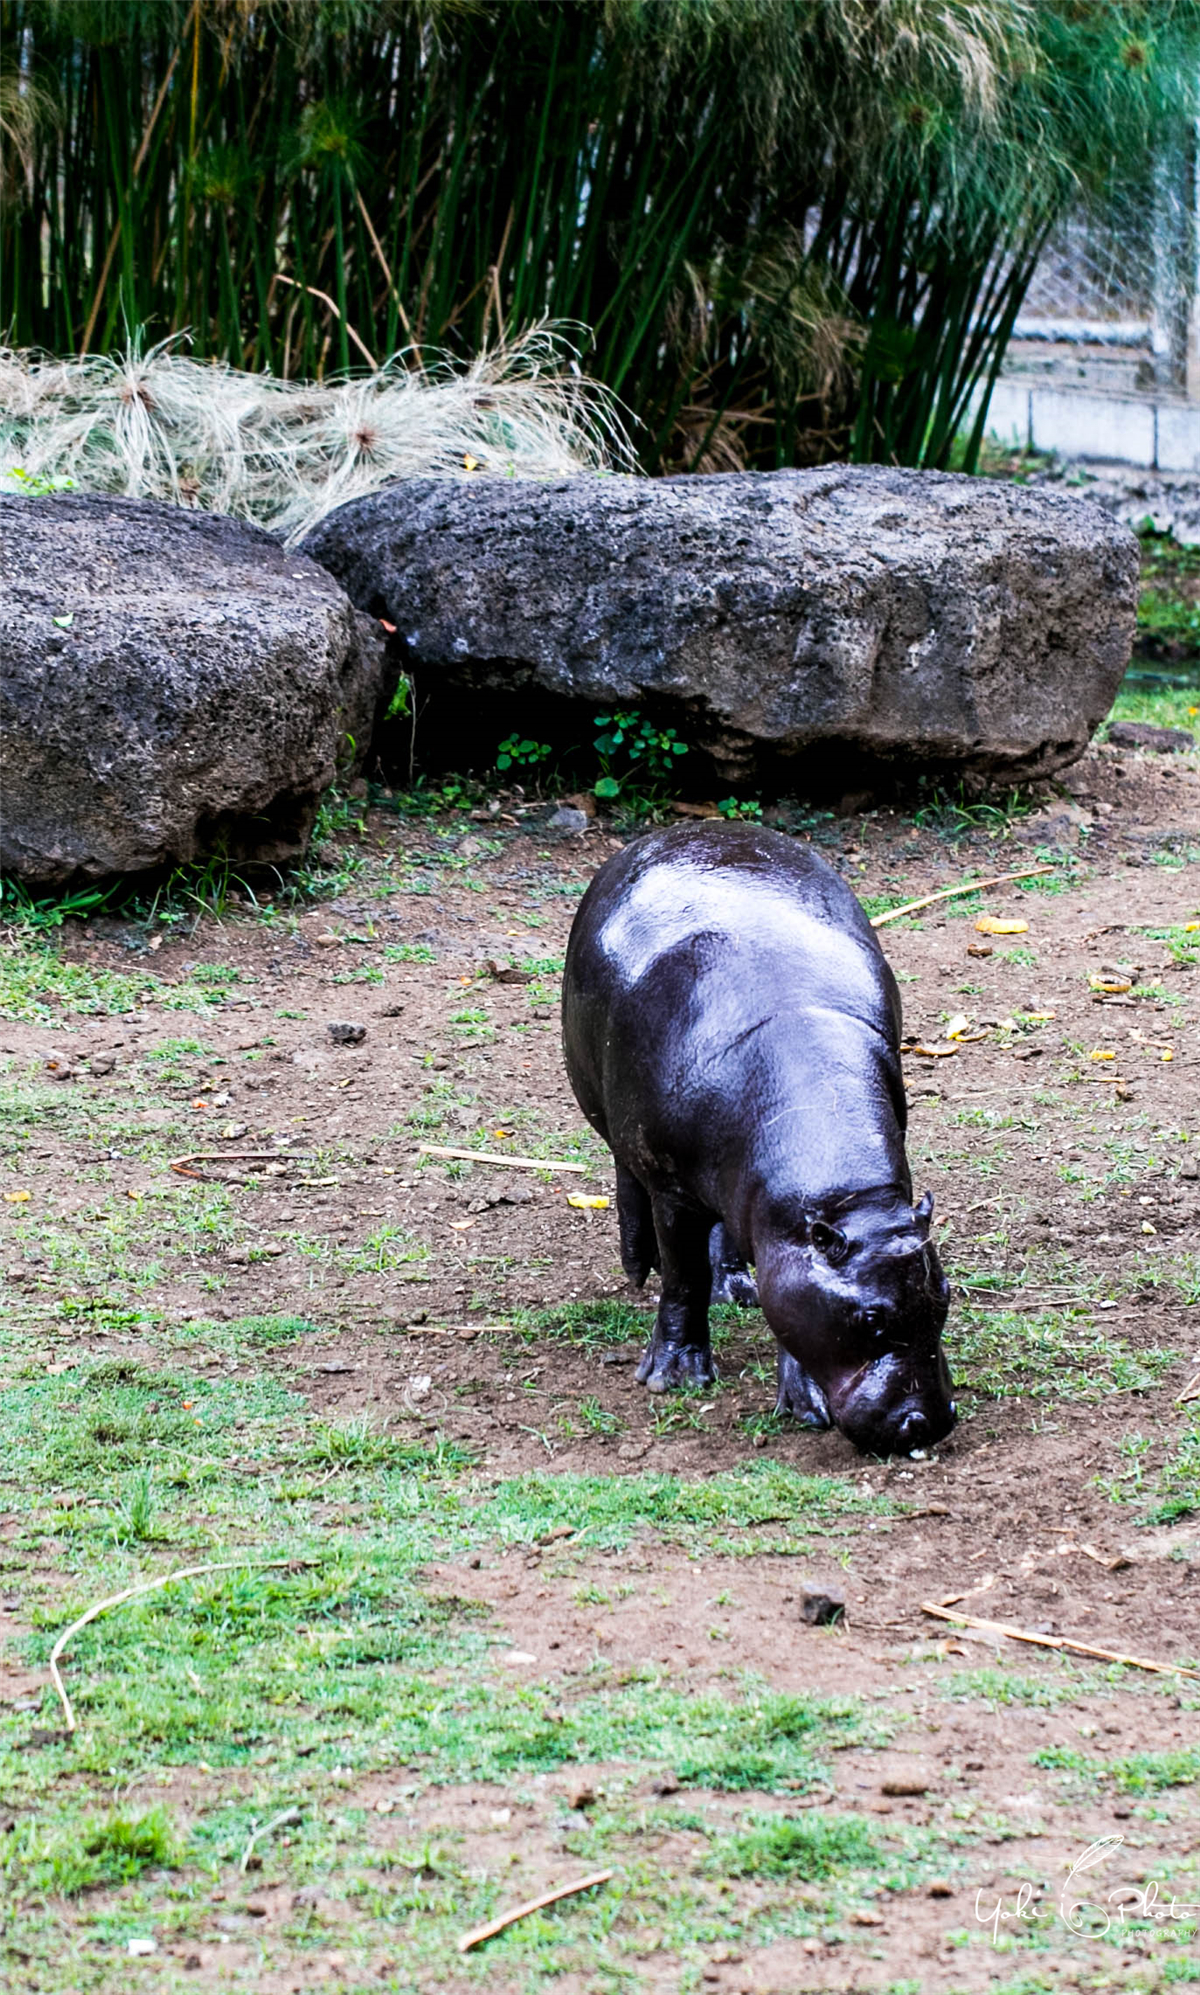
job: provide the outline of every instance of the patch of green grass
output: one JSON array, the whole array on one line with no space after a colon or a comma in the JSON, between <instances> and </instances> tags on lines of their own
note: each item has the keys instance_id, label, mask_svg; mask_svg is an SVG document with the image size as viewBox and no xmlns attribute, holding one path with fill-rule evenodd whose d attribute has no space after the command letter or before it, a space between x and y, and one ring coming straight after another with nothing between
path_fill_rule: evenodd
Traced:
<instances>
[{"instance_id":1,"label":"patch of green grass","mask_svg":"<svg viewBox=\"0 0 1200 1995\"><path fill-rule=\"evenodd\" d=\"M7 1868L21 1877L25 1886L71 1898L100 1887L119 1887L129 1883L151 1868L176 1868L180 1859L180 1842L164 1810L155 1809L137 1817L114 1812L103 1818L88 1817L76 1824L61 1824L49 1835L30 1834L31 1822L23 1824Z\"/></svg>"},{"instance_id":2,"label":"patch of green grass","mask_svg":"<svg viewBox=\"0 0 1200 1995\"><path fill-rule=\"evenodd\" d=\"M1141 1752L1118 1759L1106 1761L1069 1747L1050 1746L1033 1755L1033 1764L1048 1770L1072 1773L1089 1782L1111 1781L1121 1792L1137 1794L1159 1792L1172 1787L1194 1785L1200 1778L1200 1747L1194 1746L1170 1749L1160 1752Z\"/></svg>"},{"instance_id":3,"label":"patch of green grass","mask_svg":"<svg viewBox=\"0 0 1200 1995\"><path fill-rule=\"evenodd\" d=\"M1083 1313L1071 1310L1047 1310L1029 1314L1018 1310L977 1308L966 1302L952 1314L946 1335L947 1352L957 1384L983 1398L1027 1397L1041 1399L1094 1401L1115 1392L1144 1392L1159 1384L1179 1355L1171 1349L1134 1350L1124 1338L1109 1335Z\"/></svg>"},{"instance_id":4,"label":"patch of green grass","mask_svg":"<svg viewBox=\"0 0 1200 1995\"><path fill-rule=\"evenodd\" d=\"M96 1476L144 1467L149 1461L162 1481L189 1486L218 1477L223 1459L241 1446L241 1429L251 1422L270 1428L291 1415L301 1402L272 1381L261 1377L234 1380L199 1378L126 1360L86 1361L59 1376L19 1381L0 1395L0 1434L3 1440L0 1481L26 1500L37 1493L58 1493Z\"/></svg>"},{"instance_id":5,"label":"patch of green grass","mask_svg":"<svg viewBox=\"0 0 1200 1995\"><path fill-rule=\"evenodd\" d=\"M1134 721L1195 731L1200 721L1200 686L1134 677L1123 682L1109 717L1109 721Z\"/></svg>"},{"instance_id":6,"label":"patch of green grass","mask_svg":"<svg viewBox=\"0 0 1200 1995\"><path fill-rule=\"evenodd\" d=\"M941 1694L957 1701L981 1702L992 1707L1013 1705L1050 1708L1063 1703L1073 1703L1105 1680L1104 1673L1085 1673L1076 1669L1067 1658L1055 1658L1055 1667L1036 1677L1022 1676L991 1667L956 1671L937 1685ZM1113 1681L1119 1681L1126 1673L1116 1666L1111 1673Z\"/></svg>"},{"instance_id":7,"label":"patch of green grass","mask_svg":"<svg viewBox=\"0 0 1200 1995\"><path fill-rule=\"evenodd\" d=\"M854 1816L825 1816L815 1813L796 1818L751 1814L741 1832L715 1841L708 1865L725 1877L786 1878L798 1883L826 1879L847 1868L877 1865L880 1853L867 1822Z\"/></svg>"},{"instance_id":8,"label":"patch of green grass","mask_svg":"<svg viewBox=\"0 0 1200 1995\"><path fill-rule=\"evenodd\" d=\"M0 954L0 1018L46 1024L65 1016L112 1016L126 1014L153 1000L169 1011L209 1012L221 1003L222 987L186 980L170 985L145 970L121 972L65 961L55 948L9 931Z\"/></svg>"},{"instance_id":9,"label":"patch of green grass","mask_svg":"<svg viewBox=\"0 0 1200 1995\"><path fill-rule=\"evenodd\" d=\"M890 1514L890 1504L839 1478L805 1475L782 1463L758 1460L693 1483L662 1472L620 1477L527 1476L504 1482L470 1514L474 1531L505 1543L534 1543L562 1524L573 1526L575 1544L621 1548L649 1529L662 1539L685 1542L702 1536L710 1551L738 1548L730 1533L760 1531L769 1524L793 1530L825 1529L843 1519Z\"/></svg>"},{"instance_id":10,"label":"patch of green grass","mask_svg":"<svg viewBox=\"0 0 1200 1995\"><path fill-rule=\"evenodd\" d=\"M423 943L389 944L384 947L384 959L389 962L415 963L429 965L437 961L436 953L430 945Z\"/></svg>"},{"instance_id":11,"label":"patch of green grass","mask_svg":"<svg viewBox=\"0 0 1200 1995\"><path fill-rule=\"evenodd\" d=\"M1114 1501L1148 1502L1150 1507L1142 1514L1142 1523L1165 1526L1200 1514L1200 1414L1193 1409L1192 1418L1173 1436L1173 1442L1156 1469L1147 1465L1152 1446L1150 1438L1139 1433L1125 1435L1117 1447L1125 1465L1113 1478L1100 1478L1100 1485Z\"/></svg>"}]
</instances>

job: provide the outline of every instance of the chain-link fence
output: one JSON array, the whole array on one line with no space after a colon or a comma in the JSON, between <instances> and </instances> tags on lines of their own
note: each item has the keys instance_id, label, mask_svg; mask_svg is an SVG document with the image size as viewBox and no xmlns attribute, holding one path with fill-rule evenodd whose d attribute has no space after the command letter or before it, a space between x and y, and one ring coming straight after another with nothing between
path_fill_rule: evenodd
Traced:
<instances>
[{"instance_id":1,"label":"chain-link fence","mask_svg":"<svg viewBox=\"0 0 1200 1995\"><path fill-rule=\"evenodd\" d=\"M1009 358L1009 371L1031 362L1038 344L1126 357L1127 389L1200 397L1200 368L1197 364L1197 178L1195 145L1164 154L1146 174L1124 185L1102 209L1082 206L1061 224L1048 243L1023 304Z\"/></svg>"}]
</instances>

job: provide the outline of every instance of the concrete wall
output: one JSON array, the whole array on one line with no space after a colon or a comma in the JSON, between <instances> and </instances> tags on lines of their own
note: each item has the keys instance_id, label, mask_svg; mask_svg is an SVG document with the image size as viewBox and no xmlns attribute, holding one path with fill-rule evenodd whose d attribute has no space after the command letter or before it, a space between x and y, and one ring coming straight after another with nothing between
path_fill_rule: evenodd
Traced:
<instances>
[{"instance_id":1,"label":"concrete wall","mask_svg":"<svg viewBox=\"0 0 1200 1995\"><path fill-rule=\"evenodd\" d=\"M1156 401L1144 396L1116 397L1028 383L1012 378L999 380L992 392L987 421L988 432L1005 446L1032 448L1070 458L1080 457L1172 471L1200 471L1200 406L1179 401Z\"/></svg>"}]
</instances>

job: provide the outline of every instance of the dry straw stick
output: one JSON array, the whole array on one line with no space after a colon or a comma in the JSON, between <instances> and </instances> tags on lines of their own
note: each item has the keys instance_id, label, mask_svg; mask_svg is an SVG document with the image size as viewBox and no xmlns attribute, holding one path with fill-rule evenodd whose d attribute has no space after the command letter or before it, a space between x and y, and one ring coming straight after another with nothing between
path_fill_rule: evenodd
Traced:
<instances>
[{"instance_id":1,"label":"dry straw stick","mask_svg":"<svg viewBox=\"0 0 1200 1995\"><path fill-rule=\"evenodd\" d=\"M474 1162L543 1170L587 1173L588 1166L577 1162L548 1159L538 1159L517 1154L509 1155L479 1151L455 1147L420 1144L419 1153L448 1158L468 1160Z\"/></svg>"},{"instance_id":2,"label":"dry straw stick","mask_svg":"<svg viewBox=\"0 0 1200 1995\"><path fill-rule=\"evenodd\" d=\"M982 880L967 882L929 895L878 915L871 917L871 927L877 928L897 919L947 899L984 891L1003 884L1054 871L1052 866L1043 864Z\"/></svg>"},{"instance_id":3,"label":"dry straw stick","mask_svg":"<svg viewBox=\"0 0 1200 1995\"><path fill-rule=\"evenodd\" d=\"M302 1819L301 1811L296 1806L290 1806L251 1833L238 1865L241 1873L246 1873L252 1861L257 1843L270 1835L276 1830L286 1826L298 1825Z\"/></svg>"},{"instance_id":4,"label":"dry straw stick","mask_svg":"<svg viewBox=\"0 0 1200 1995\"><path fill-rule=\"evenodd\" d=\"M208 1563L173 1571L154 1580L140 1583L94 1604L58 1637L51 1652L49 1666L52 1683L63 1708L66 1732L76 1732L77 1720L57 1665L71 1640L87 1626L107 1612L136 1598L151 1593L175 1582L211 1573L238 1570L264 1570L296 1565L293 1559L262 1561L239 1559L229 1561Z\"/></svg>"},{"instance_id":5,"label":"dry straw stick","mask_svg":"<svg viewBox=\"0 0 1200 1995\"><path fill-rule=\"evenodd\" d=\"M1137 1668L1154 1673L1179 1675L1200 1681L1200 1671L1183 1665L1146 1659L1085 1644L1063 1637L1036 1634L1009 1624L979 1618L924 1601L922 1612L948 1622L1035 1645Z\"/></svg>"},{"instance_id":6,"label":"dry straw stick","mask_svg":"<svg viewBox=\"0 0 1200 1995\"><path fill-rule=\"evenodd\" d=\"M464 1953L483 1943L524 1918L561 1900L606 1883L613 1877L613 1871L609 1869L588 1876L569 1884L547 1892L534 1899L520 1905L490 1922L461 1935L457 1943L459 1952Z\"/></svg>"}]
</instances>

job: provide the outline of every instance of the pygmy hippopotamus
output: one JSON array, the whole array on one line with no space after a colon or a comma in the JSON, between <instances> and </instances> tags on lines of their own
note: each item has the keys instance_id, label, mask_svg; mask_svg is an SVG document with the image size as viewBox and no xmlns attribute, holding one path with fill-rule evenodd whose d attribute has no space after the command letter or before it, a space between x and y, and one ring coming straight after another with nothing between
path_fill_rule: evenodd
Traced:
<instances>
[{"instance_id":1,"label":"pygmy hippopotamus","mask_svg":"<svg viewBox=\"0 0 1200 1995\"><path fill-rule=\"evenodd\" d=\"M906 1101L900 1061L901 1010L896 982L855 895L810 846L777 832L743 823L702 822L643 835L601 867L580 904L568 943L562 999L567 1072L580 1107L615 1155L622 1265L632 1284L659 1268L663 1285L652 1338L636 1376L653 1391L715 1379L707 1319L710 1300L760 1301L778 1343L778 1411L823 1428L834 1422L859 1448L882 1454L928 1446L948 1434L957 1416L941 1340L950 1291L930 1237L931 1196L914 1206L905 1149Z\"/></svg>"}]
</instances>

